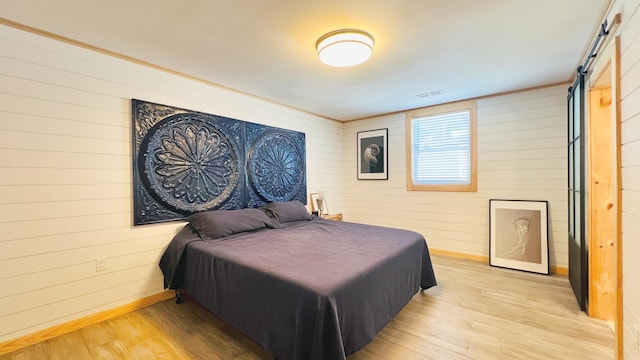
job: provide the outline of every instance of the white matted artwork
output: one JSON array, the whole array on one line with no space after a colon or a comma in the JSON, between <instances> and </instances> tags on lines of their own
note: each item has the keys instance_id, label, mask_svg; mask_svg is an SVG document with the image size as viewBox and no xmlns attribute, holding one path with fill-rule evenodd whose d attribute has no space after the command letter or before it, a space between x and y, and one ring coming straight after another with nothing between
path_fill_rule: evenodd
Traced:
<instances>
[{"instance_id":1,"label":"white matted artwork","mask_svg":"<svg viewBox=\"0 0 640 360\"><path fill-rule=\"evenodd\" d=\"M548 201L502 200L490 199L490 265L500 267L544 274L549 274L548 245Z\"/></svg>"},{"instance_id":2,"label":"white matted artwork","mask_svg":"<svg viewBox=\"0 0 640 360\"><path fill-rule=\"evenodd\" d=\"M357 132L357 180L388 180L388 128Z\"/></svg>"}]
</instances>

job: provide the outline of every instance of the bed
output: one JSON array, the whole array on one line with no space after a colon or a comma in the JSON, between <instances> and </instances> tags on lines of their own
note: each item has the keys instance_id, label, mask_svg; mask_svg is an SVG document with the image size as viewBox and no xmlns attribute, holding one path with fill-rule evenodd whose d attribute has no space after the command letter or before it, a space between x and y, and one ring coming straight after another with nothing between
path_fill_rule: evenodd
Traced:
<instances>
[{"instance_id":1,"label":"bed","mask_svg":"<svg viewBox=\"0 0 640 360\"><path fill-rule=\"evenodd\" d=\"M343 359L365 346L411 299L420 290L437 285L424 236L411 231L368 225L312 218L300 202L270 203L263 209L222 210L194 214L188 218L189 223L171 241L160 261L167 288L184 291L218 316L260 344L275 357L284 360Z\"/></svg>"}]
</instances>

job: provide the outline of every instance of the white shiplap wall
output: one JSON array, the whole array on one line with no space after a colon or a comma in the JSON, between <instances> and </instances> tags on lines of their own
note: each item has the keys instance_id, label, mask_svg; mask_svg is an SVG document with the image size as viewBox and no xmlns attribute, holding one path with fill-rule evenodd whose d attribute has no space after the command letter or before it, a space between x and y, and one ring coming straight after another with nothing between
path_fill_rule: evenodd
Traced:
<instances>
[{"instance_id":1,"label":"white shiplap wall","mask_svg":"<svg viewBox=\"0 0 640 360\"><path fill-rule=\"evenodd\" d=\"M334 166L342 157L342 124L252 97L181 77L103 54L5 26L0 26L0 342L134 301L163 291L162 277L157 264L162 251L182 222L132 227L131 121L130 100L134 98L305 132L307 144L308 191L325 190L333 211L340 212L343 205L342 168ZM96 272L95 257L107 256L107 271Z\"/></svg>"},{"instance_id":2,"label":"white shiplap wall","mask_svg":"<svg viewBox=\"0 0 640 360\"><path fill-rule=\"evenodd\" d=\"M640 350L636 344L640 341L638 331L634 330L634 325L640 327L640 0L620 0L615 3L621 8L622 20L619 31L621 56L620 63L621 130L622 202L623 301L624 330L623 334L624 346L624 360L640 360Z\"/></svg>"},{"instance_id":3,"label":"white shiplap wall","mask_svg":"<svg viewBox=\"0 0 640 360\"><path fill-rule=\"evenodd\" d=\"M480 256L488 256L488 211L489 199L549 200L550 222L550 265L566 268L568 263L567 246L567 172L566 96L568 85L556 86L479 99L477 103L478 165L478 191L473 193L406 191L405 113L401 113L350 122L345 125L345 220L392 226L418 231L426 237L430 248ZM389 128L389 181L356 180L356 132L379 128Z\"/></svg>"}]
</instances>

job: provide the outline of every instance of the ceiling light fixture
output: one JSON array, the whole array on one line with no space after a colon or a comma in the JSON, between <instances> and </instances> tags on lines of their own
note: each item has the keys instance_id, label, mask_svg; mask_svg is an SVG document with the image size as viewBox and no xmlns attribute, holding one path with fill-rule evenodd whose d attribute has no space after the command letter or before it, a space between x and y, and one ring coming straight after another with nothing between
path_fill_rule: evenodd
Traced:
<instances>
[{"instance_id":1,"label":"ceiling light fixture","mask_svg":"<svg viewBox=\"0 0 640 360\"><path fill-rule=\"evenodd\" d=\"M345 67L357 65L369 59L373 52L374 40L370 34L364 31L355 29L342 29L327 33L317 40L316 45L320 61L328 65L338 67Z\"/></svg>"}]
</instances>

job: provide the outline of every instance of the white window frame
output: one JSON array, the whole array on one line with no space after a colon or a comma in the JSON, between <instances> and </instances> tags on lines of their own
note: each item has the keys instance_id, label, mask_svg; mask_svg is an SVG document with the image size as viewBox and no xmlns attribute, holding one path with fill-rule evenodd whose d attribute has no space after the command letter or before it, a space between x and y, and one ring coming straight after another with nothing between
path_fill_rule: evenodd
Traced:
<instances>
[{"instance_id":1,"label":"white window frame","mask_svg":"<svg viewBox=\"0 0 640 360\"><path fill-rule=\"evenodd\" d=\"M407 160L406 164L407 172L407 190L412 191L438 191L473 192L477 191L477 139L476 126L476 101L463 101L449 104L440 105L412 110L406 112L406 148ZM469 111L470 158L469 160L470 180L468 184L445 183L431 184L419 184L414 182L413 175L413 139L412 126L414 119L431 116L446 114L461 111Z\"/></svg>"}]
</instances>

